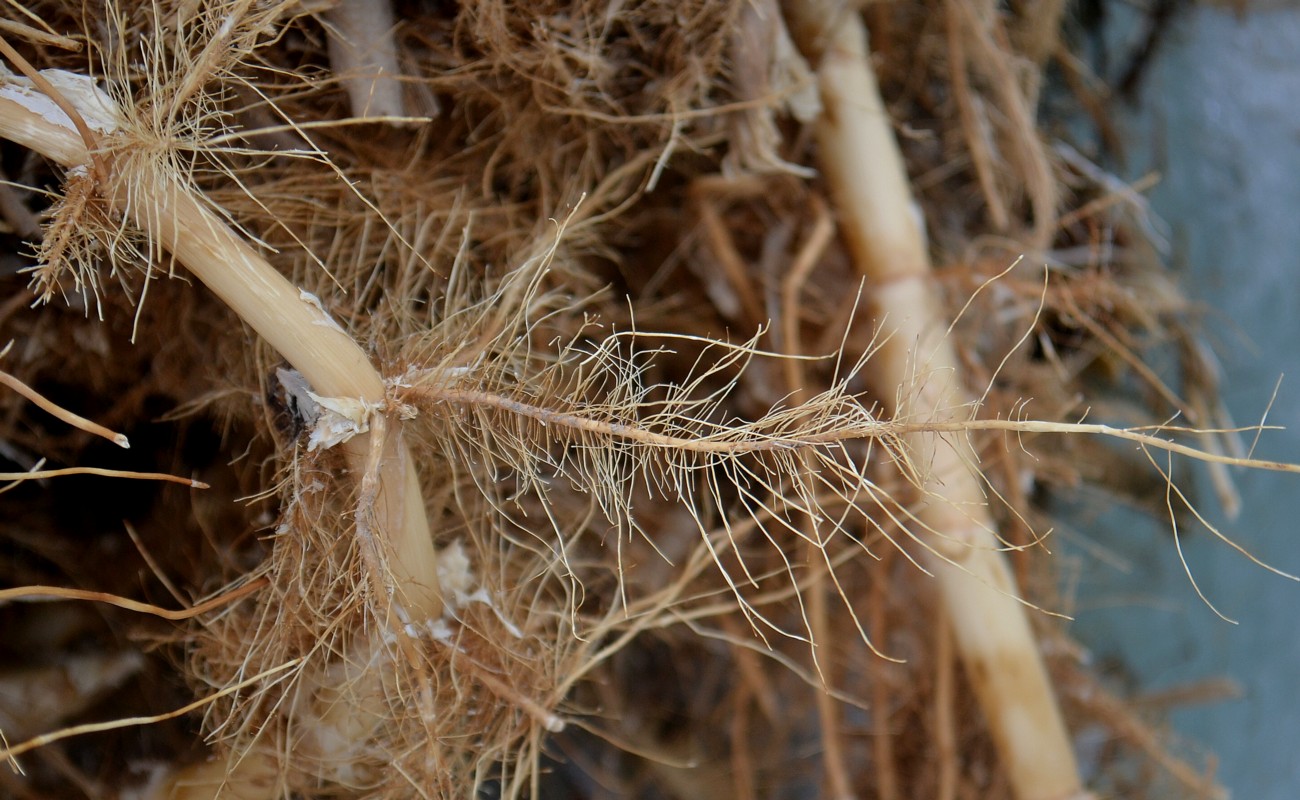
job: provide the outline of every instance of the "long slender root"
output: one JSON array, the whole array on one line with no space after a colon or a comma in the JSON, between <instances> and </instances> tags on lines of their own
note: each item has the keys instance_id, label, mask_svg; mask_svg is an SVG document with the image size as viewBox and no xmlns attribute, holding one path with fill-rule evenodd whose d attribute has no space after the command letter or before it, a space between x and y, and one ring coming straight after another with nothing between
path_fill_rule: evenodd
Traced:
<instances>
[{"instance_id":1,"label":"long slender root","mask_svg":"<svg viewBox=\"0 0 1300 800\"><path fill-rule=\"evenodd\" d=\"M666 434L633 422L610 421L582 411L562 411L494 392L432 385L419 385L401 390L400 398L413 404L444 404L497 410L507 414L532 419L547 427L567 428L576 433L587 434L659 449L702 454L733 455L788 452L826 447L858 439L889 439L912 435L993 431L1022 434L1091 435L1131 442L1141 447L1170 452L1198 461L1254 469L1300 474L1300 464L1229 456L1188 445L1159 436L1161 432L1194 434L1222 432L1171 426L1118 427L1097 423L1074 423L1033 420L986 419L918 421L875 420L868 409L844 397L843 413L825 430L791 435L766 432L768 419L718 433L689 436ZM1256 427L1244 427L1232 432L1254 431ZM784 420L785 413L772 415Z\"/></svg>"}]
</instances>

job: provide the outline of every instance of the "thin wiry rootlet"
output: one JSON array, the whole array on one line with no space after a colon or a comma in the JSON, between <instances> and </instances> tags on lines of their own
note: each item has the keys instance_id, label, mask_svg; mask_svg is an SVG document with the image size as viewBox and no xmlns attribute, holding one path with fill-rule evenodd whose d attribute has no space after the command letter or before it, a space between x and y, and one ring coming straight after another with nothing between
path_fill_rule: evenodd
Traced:
<instances>
[{"instance_id":1,"label":"thin wiry rootlet","mask_svg":"<svg viewBox=\"0 0 1300 800\"><path fill-rule=\"evenodd\" d=\"M176 431L211 430L209 447L148 450L175 473L200 472L221 502L160 494L131 540L179 602L234 584L264 587L184 628L141 634L174 646L148 670L194 691L152 715L207 698L194 753L155 740L152 752L111 749L121 763L31 753L38 788L80 783L89 795L129 783L128 758L161 757L145 796L164 796L179 781L224 781L239 797L520 795L726 797L809 796L835 771L862 796L1007 797L1009 791L956 663L920 558L936 539L914 516L928 465L910 463L901 436L932 420L880 420L859 379L871 366L873 320L864 320L798 125L817 113L810 75L772 2L476 3L453 9L406 5L395 35L410 114L433 122L358 124L327 44L333 17L310 2L190 2L9 5L10 21L85 35L81 54L30 37L19 47L33 65L99 76L123 117L90 166L67 174L45 229L31 289L81 308L2 306L0 321L20 344L4 367L35 387L82 375L81 395L124 399L80 414L123 429L151 416L185 417ZM1079 419L1078 395L1106 375L1143 382L1197 424L1217 424L1210 376L1190 385L1185 404L1138 359L1146 337L1172 331L1190 373L1211 363L1180 326L1181 301L1142 257L1135 209L1054 160L1030 121L1038 82L1016 80L1022 57L1055 50L1032 17L960 0L872 7L883 81L902 119L938 119L939 131L905 142L937 253L953 265L942 288L971 307L953 329L999 434L980 439L985 482L1031 603L1058 607L1038 541L1048 526L1025 495L1079 477L1071 457L1032 459L1019 447L1070 425L1019 422L1024 396L1046 420ZM355 421L410 448L438 554L445 614L411 619L372 508L377 477L310 439L330 411L309 413L286 364L263 344L250 347L233 316L186 283L169 253L126 219L163 217L169 192L195 192L369 352L388 385L385 402ZM1101 725L1190 785L1208 781L1167 755L1142 723L1099 700L1095 679L1044 615L1042 636L1074 726ZM94 576L36 560L4 577L13 584L78 582L137 593L136 569ZM1047 289L1032 266L979 290L1011 262L1022 241L1052 267ZM1161 433L1132 432L1141 453L1092 455L1100 464L1142 462ZM823 691L838 701L842 723L828 732L815 712ZM42 454L50 442L17 426L2 440ZM1079 193L1080 214L1054 219L1060 186ZM54 192L48 168L30 159L23 180ZM1104 264L1089 246L1102 228L1117 256ZM85 442L52 440L63 460L83 458ZM1119 754L1107 781L1131 789ZM976 436L978 424L947 426L944 436ZM923 22L933 9L946 11L944 31ZM1127 399L1116 415L1151 416ZM989 116L993 98L1016 113ZM4 275L6 292L30 277ZM99 194L110 171L118 194Z\"/></svg>"}]
</instances>

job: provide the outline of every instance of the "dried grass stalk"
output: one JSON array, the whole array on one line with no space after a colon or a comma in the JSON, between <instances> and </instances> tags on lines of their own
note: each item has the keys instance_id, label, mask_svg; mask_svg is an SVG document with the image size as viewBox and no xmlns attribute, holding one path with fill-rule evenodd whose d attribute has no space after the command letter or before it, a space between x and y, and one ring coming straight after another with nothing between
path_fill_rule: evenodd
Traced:
<instances>
[{"instance_id":1,"label":"dried grass stalk","mask_svg":"<svg viewBox=\"0 0 1300 800\"><path fill-rule=\"evenodd\" d=\"M950 422L970 408L962 386L961 370L933 287L929 258L916 217L906 173L869 59L866 32L859 15L832 1L807 0L787 6L792 28L816 63L825 111L817 124L819 160L839 210L841 229L858 270L868 279L873 318L883 321L882 341L871 362L870 378L896 420ZM936 576L965 667L1019 799L1032 800L1071 797L1082 790L1072 747L1022 601L1007 565L979 474L978 458L966 437L959 435L946 440L931 432L908 436L909 457L926 474L918 520L930 534L928 567Z\"/></svg>"}]
</instances>

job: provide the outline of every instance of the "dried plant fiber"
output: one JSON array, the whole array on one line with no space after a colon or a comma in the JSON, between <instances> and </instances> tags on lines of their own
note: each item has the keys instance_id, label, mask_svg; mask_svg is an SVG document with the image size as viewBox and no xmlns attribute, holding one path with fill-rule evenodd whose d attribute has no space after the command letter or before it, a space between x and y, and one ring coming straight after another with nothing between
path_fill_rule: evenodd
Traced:
<instances>
[{"instance_id":1,"label":"dried plant fiber","mask_svg":"<svg viewBox=\"0 0 1300 800\"><path fill-rule=\"evenodd\" d=\"M1171 475L1174 460L1208 462L1229 501L1228 465L1296 472L1300 467L1242 458L1216 404L1212 361L1186 324L1188 308L1150 247L1143 207L1076 151L1049 147L1034 114L1049 62L1064 53L1059 2L1007 8L977 0L858 5L818 0L687 0L439 3L278 0L18 2L0 6L0 166L10 175L0 199L10 257L0 261L0 446L8 507L0 683L27 699L0 703L9 795L262 800L285 797L913 797L1054 800L1167 789L1219 796L1211 777L1111 695L1068 633L1048 502L1083 485L1188 521L1198 512ZM1079 734L1102 729L1115 746L1080 760ZM1172 370L1149 362L1171 348L1180 354ZM1179 412L1189 426L1152 425Z\"/></svg>"}]
</instances>

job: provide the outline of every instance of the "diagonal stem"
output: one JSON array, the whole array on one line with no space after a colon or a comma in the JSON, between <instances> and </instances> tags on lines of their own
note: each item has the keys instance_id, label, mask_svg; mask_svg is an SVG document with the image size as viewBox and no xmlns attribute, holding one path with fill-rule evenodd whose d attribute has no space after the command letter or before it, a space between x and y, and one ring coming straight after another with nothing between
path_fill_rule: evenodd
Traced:
<instances>
[{"instance_id":1,"label":"diagonal stem","mask_svg":"<svg viewBox=\"0 0 1300 800\"><path fill-rule=\"evenodd\" d=\"M818 77L825 111L815 126L821 167L838 207L841 229L856 267L874 289L872 312L887 328L872 363L875 387L896 418L950 423L965 402L957 356L946 335L947 326L930 282L931 268L900 153L869 60L866 32L859 15L833 0L797 0L787 5L787 14L806 54L820 62ZM1053 800L1079 795L1081 784L1072 747L1025 611L997 539L978 475L976 453L963 436L945 444L934 432L916 431L906 436L913 460L927 469L924 503L917 516L931 534L929 567L935 574L961 657L1017 797L1023 800Z\"/></svg>"},{"instance_id":2,"label":"diagonal stem","mask_svg":"<svg viewBox=\"0 0 1300 800\"><path fill-rule=\"evenodd\" d=\"M100 161L107 167L99 192L146 233L157 248L167 251L219 297L305 377L321 396L353 398L379 409L386 401L386 385L359 345L236 234L179 178L154 170L130 169L130 160L106 151L91 153L77 126L44 108L49 104L44 94L11 80L0 84L0 137L19 143L69 168ZM398 429L385 444L378 464L373 516L381 550L379 562L390 571L395 597L412 619L435 619L442 611L434 549L414 466ZM76 107L93 97L102 108L113 103L87 79L62 72L63 85L83 86L84 90L62 98L80 116L85 112ZM370 460L370 436L360 435L341 445L352 474L364 477Z\"/></svg>"}]
</instances>

